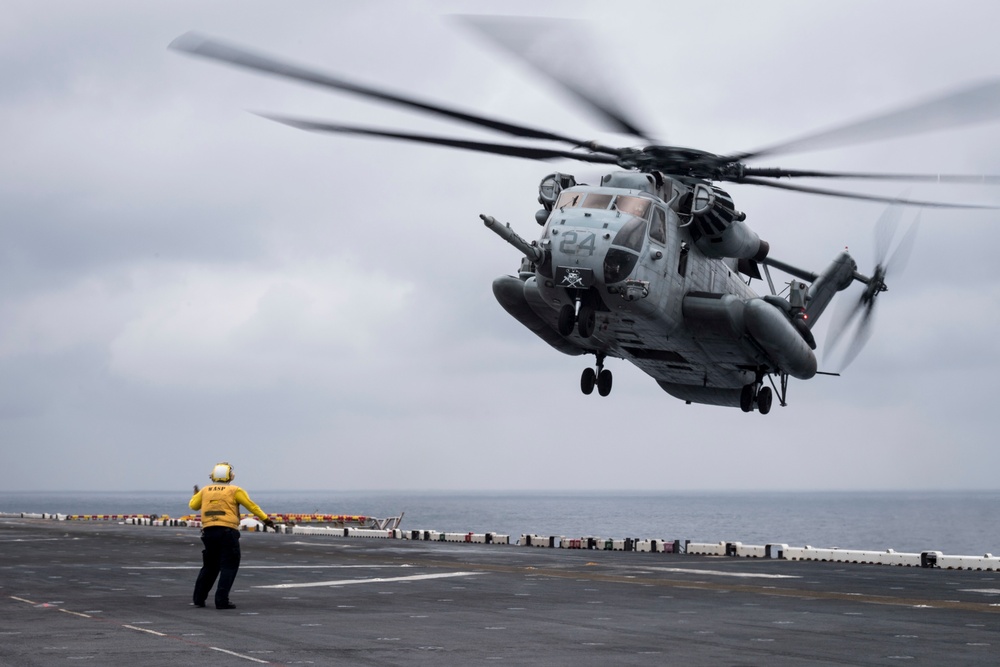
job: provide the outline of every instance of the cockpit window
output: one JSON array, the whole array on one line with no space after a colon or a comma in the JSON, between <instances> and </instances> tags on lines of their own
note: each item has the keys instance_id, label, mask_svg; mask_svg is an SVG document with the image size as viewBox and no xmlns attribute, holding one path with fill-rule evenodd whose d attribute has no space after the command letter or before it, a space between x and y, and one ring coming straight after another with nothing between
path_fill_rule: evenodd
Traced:
<instances>
[{"instance_id":1,"label":"cockpit window","mask_svg":"<svg viewBox=\"0 0 1000 667\"><path fill-rule=\"evenodd\" d=\"M583 205L584 208L601 209L607 209L611 202L613 195L607 194L589 193Z\"/></svg>"},{"instance_id":2,"label":"cockpit window","mask_svg":"<svg viewBox=\"0 0 1000 667\"><path fill-rule=\"evenodd\" d=\"M638 197L626 195L620 195L616 197L614 204L616 210L633 215L637 217L645 217L650 207L650 200Z\"/></svg>"},{"instance_id":3,"label":"cockpit window","mask_svg":"<svg viewBox=\"0 0 1000 667\"><path fill-rule=\"evenodd\" d=\"M655 207L649 232L650 238L662 244L666 243L666 232L665 215L663 209Z\"/></svg>"},{"instance_id":4,"label":"cockpit window","mask_svg":"<svg viewBox=\"0 0 1000 667\"><path fill-rule=\"evenodd\" d=\"M555 209L561 209L565 207L575 207L579 205L583 197L583 193L577 192L571 192L563 191L560 195L555 205Z\"/></svg>"},{"instance_id":5,"label":"cockpit window","mask_svg":"<svg viewBox=\"0 0 1000 667\"><path fill-rule=\"evenodd\" d=\"M612 243L613 245L628 248L638 252L641 249L646 231L646 221L642 218L631 218L624 224L615 237Z\"/></svg>"}]
</instances>

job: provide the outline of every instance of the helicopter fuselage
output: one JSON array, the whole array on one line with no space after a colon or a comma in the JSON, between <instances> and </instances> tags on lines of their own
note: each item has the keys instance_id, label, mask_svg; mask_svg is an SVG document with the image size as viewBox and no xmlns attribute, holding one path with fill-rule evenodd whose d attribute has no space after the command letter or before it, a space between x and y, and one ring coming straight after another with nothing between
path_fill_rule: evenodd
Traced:
<instances>
[{"instance_id":1,"label":"helicopter fuselage","mask_svg":"<svg viewBox=\"0 0 1000 667\"><path fill-rule=\"evenodd\" d=\"M748 398L756 396L763 378L772 374L807 379L815 375L817 365L805 315L805 284L798 285L799 304L773 295L761 298L740 273L741 263L765 258L768 247L744 224L725 193L706 184L633 172L620 172L604 178L602 186L573 185L561 191L544 220L543 231L517 277L505 276L494 281L494 293L508 312L557 349L569 354L597 354L599 378L605 357L624 358L652 377L669 393L688 402L747 407ZM827 279L835 291L850 282L843 268ZM718 247L726 248L742 257L708 256ZM589 394L585 372L583 390ZM840 264L854 267L853 259Z\"/></svg>"}]
</instances>

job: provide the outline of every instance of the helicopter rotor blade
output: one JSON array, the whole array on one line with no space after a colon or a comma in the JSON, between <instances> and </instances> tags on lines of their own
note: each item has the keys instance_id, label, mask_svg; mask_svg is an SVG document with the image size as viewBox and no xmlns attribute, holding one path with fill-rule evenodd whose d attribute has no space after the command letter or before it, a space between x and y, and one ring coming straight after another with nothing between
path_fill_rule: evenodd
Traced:
<instances>
[{"instance_id":1,"label":"helicopter rotor blade","mask_svg":"<svg viewBox=\"0 0 1000 667\"><path fill-rule=\"evenodd\" d=\"M834 313L828 333L824 357L829 356L849 330L853 331L839 365L841 371L851 364L870 339L874 328L874 315L876 299L879 293L886 290L886 278L891 272L898 276L905 268L913 249L920 220L920 212L915 218L890 256L889 250L897 230L902 211L901 206L891 205L883 213L876 224L875 235L875 256L876 266L871 278L864 279L856 274L856 279L867 281L867 286L860 296L848 301L841 301ZM856 327L851 325L860 313Z\"/></svg>"},{"instance_id":2,"label":"helicopter rotor blade","mask_svg":"<svg viewBox=\"0 0 1000 667\"><path fill-rule=\"evenodd\" d=\"M875 225L875 262L877 266L885 266L891 243L897 231L902 212L902 207L897 205L890 205L883 211Z\"/></svg>"},{"instance_id":3,"label":"helicopter rotor blade","mask_svg":"<svg viewBox=\"0 0 1000 667\"><path fill-rule=\"evenodd\" d=\"M838 300L831 317L824 348L824 359L829 358L841 341L863 306L860 296L849 300L844 299Z\"/></svg>"},{"instance_id":4,"label":"helicopter rotor blade","mask_svg":"<svg viewBox=\"0 0 1000 667\"><path fill-rule=\"evenodd\" d=\"M300 119L271 114L258 113L257 115L292 127L309 131L332 133L352 134L388 138L419 143L450 147L471 151L540 160L546 160L562 158L592 163L615 164L617 160L611 156L527 146L519 146L459 139L352 126Z\"/></svg>"},{"instance_id":5,"label":"helicopter rotor blade","mask_svg":"<svg viewBox=\"0 0 1000 667\"><path fill-rule=\"evenodd\" d=\"M992 79L981 83L885 113L734 156L733 161L757 159L761 157L839 147L924 133L994 120L1000 118L1000 79Z\"/></svg>"},{"instance_id":6,"label":"helicopter rotor blade","mask_svg":"<svg viewBox=\"0 0 1000 667\"><path fill-rule=\"evenodd\" d=\"M824 359L831 358L843 340L847 339L847 345L837 364L838 371L844 371L857 357L870 340L874 327L874 299L865 300L866 291L862 291L850 299L840 301L834 310L824 349Z\"/></svg>"},{"instance_id":7,"label":"helicopter rotor blade","mask_svg":"<svg viewBox=\"0 0 1000 667\"><path fill-rule=\"evenodd\" d=\"M456 17L460 22L476 31L505 53L520 60L581 103L608 124L609 129L644 139L647 143L654 143L650 136L634 119L630 118L624 108L610 92L614 90L612 76L602 76L600 62L586 56L591 52L587 47L596 39L585 31L583 22L561 19L557 20L534 17L473 15L461 15Z\"/></svg>"},{"instance_id":8,"label":"helicopter rotor blade","mask_svg":"<svg viewBox=\"0 0 1000 667\"><path fill-rule=\"evenodd\" d=\"M404 96L399 94L355 83L301 66L292 64L193 32L188 32L172 41L169 48L186 53L249 69L345 92L412 109L449 118L522 138L551 140L578 146L585 145L586 141L547 131L497 120Z\"/></svg>"},{"instance_id":9,"label":"helicopter rotor blade","mask_svg":"<svg viewBox=\"0 0 1000 667\"><path fill-rule=\"evenodd\" d=\"M905 270L909 262L915 244L915 240L919 229L921 217L921 211L918 210L917 216L904 234L892 255L885 260L885 265L887 274L891 268L894 275L899 275Z\"/></svg>"},{"instance_id":10,"label":"helicopter rotor blade","mask_svg":"<svg viewBox=\"0 0 1000 667\"><path fill-rule=\"evenodd\" d=\"M840 191L771 181L751 177L741 179L734 182L745 184L756 185L774 188L821 195L877 202L935 208L962 209L975 209L998 210L1000 206L980 204L952 203L916 200L902 198Z\"/></svg>"},{"instance_id":11,"label":"helicopter rotor blade","mask_svg":"<svg viewBox=\"0 0 1000 667\"><path fill-rule=\"evenodd\" d=\"M774 168L745 168L744 175L752 177L781 178L820 178L866 180L904 181L938 183L995 185L1000 184L1000 175L963 175L941 174L917 174L854 172L843 172Z\"/></svg>"},{"instance_id":12,"label":"helicopter rotor blade","mask_svg":"<svg viewBox=\"0 0 1000 667\"><path fill-rule=\"evenodd\" d=\"M874 330L874 309L872 304L863 306L861 318L853 335L849 341L842 358L839 366L841 371L846 369L857 357L867 344L871 338Z\"/></svg>"}]
</instances>

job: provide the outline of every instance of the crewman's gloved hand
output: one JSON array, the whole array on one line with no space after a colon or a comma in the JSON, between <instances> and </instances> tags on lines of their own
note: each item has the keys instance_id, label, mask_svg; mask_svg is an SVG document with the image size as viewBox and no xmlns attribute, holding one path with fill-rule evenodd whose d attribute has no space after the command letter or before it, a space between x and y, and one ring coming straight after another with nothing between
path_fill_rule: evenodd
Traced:
<instances>
[{"instance_id":1,"label":"crewman's gloved hand","mask_svg":"<svg viewBox=\"0 0 1000 667\"><path fill-rule=\"evenodd\" d=\"M194 493L197 494L199 490L199 486L198 485L194 485L193 490Z\"/></svg>"},{"instance_id":2,"label":"crewman's gloved hand","mask_svg":"<svg viewBox=\"0 0 1000 667\"><path fill-rule=\"evenodd\" d=\"M262 522L264 526L273 530L276 530L276 525L274 521L269 518L267 519L266 519Z\"/></svg>"}]
</instances>

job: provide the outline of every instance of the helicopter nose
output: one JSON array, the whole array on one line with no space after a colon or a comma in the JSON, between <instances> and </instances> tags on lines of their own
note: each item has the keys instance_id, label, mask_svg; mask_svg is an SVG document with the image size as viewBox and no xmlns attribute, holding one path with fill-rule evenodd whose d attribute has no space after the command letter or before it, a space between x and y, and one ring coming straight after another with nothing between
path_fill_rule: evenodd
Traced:
<instances>
[{"instance_id":1,"label":"helicopter nose","mask_svg":"<svg viewBox=\"0 0 1000 667\"><path fill-rule=\"evenodd\" d=\"M598 230L583 228L561 227L552 230L549 247L554 265L586 269L590 270L599 275L605 256L610 245L610 234L606 233L602 234Z\"/></svg>"}]
</instances>

